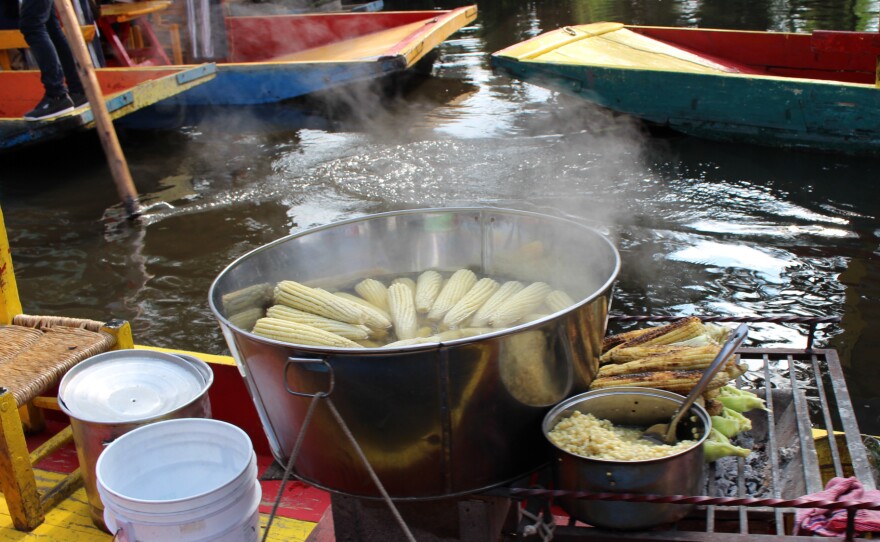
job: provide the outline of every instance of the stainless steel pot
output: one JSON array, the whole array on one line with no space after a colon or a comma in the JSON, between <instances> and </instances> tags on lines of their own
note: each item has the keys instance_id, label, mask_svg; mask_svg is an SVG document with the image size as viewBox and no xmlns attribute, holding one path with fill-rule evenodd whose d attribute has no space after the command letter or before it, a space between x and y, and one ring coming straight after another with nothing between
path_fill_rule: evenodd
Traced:
<instances>
[{"instance_id":1,"label":"stainless steel pot","mask_svg":"<svg viewBox=\"0 0 880 542\"><path fill-rule=\"evenodd\" d=\"M312 393L327 392L390 495L397 499L422 499L468 493L513 480L549 461L552 452L540 434L540 423L550 406L574 393L586 390L596 371L612 288L619 266L618 252L599 232L576 222L534 213L488 208L450 208L392 212L333 224L292 235L255 250L235 261L218 276L210 290L210 303L253 398L276 459L286 465L303 424ZM345 349L294 345L254 336L249 330L256 315L270 304L271 289L279 280L292 279L323 288L349 288L360 279L412 276L431 267L449 272L467 267L479 274L525 281L540 280L566 291L576 302L572 307L527 324L472 338L398 348ZM362 497L380 495L326 404L320 404L307 431L295 466L298 477L327 490Z\"/></svg>"},{"instance_id":2,"label":"stainless steel pot","mask_svg":"<svg viewBox=\"0 0 880 542\"><path fill-rule=\"evenodd\" d=\"M696 445L678 454L656 459L636 461L620 461L592 459L570 453L554 445L557 459L555 470L558 489L599 493L624 493L670 495L699 495L705 484L705 471L703 445L711 427L711 418L699 404L694 404L678 426L678 434L681 439L694 434L701 435ZM543 423L543 432L546 437L560 420L569 416L576 410L610 421L616 425L646 428L654 423L667 422L684 400L682 396L665 390L631 387L621 387L595 390L572 397L555 406L546 416ZM676 521L684 517L694 506L683 504L662 504L596 500L562 499L559 504L574 518L595 526L614 529L640 529Z\"/></svg>"}]
</instances>

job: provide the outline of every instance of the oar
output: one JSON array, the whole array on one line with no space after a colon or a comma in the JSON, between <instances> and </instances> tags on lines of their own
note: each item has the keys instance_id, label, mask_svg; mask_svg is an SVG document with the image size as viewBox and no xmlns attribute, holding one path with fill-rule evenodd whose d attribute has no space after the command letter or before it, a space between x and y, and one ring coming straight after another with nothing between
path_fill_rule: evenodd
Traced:
<instances>
[{"instance_id":1,"label":"oar","mask_svg":"<svg viewBox=\"0 0 880 542\"><path fill-rule=\"evenodd\" d=\"M110 168L118 192L129 218L134 218L141 214L137 192L134 184L101 91L89 53L79 28L79 23L70 0L54 0L60 15L65 35L69 43L76 61L78 73L84 87L96 124L96 128Z\"/></svg>"}]
</instances>

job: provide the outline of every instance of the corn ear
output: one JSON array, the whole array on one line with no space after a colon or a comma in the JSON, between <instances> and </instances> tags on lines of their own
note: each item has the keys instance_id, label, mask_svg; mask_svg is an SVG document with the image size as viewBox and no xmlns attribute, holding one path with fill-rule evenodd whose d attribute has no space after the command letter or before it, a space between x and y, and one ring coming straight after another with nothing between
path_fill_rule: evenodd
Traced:
<instances>
[{"instance_id":1,"label":"corn ear","mask_svg":"<svg viewBox=\"0 0 880 542\"><path fill-rule=\"evenodd\" d=\"M623 363L611 363L603 365L599 368L598 377L629 374L652 371L698 370L707 368L712 362L719 351L718 347L708 346L706 347L675 349L667 353L660 353L638 358L632 361L627 361Z\"/></svg>"},{"instance_id":2,"label":"corn ear","mask_svg":"<svg viewBox=\"0 0 880 542\"><path fill-rule=\"evenodd\" d=\"M512 296L524 289L524 285L518 281L507 281L477 310L470 322L470 325L477 327L488 325L489 317L498 307Z\"/></svg>"},{"instance_id":3,"label":"corn ear","mask_svg":"<svg viewBox=\"0 0 880 542\"><path fill-rule=\"evenodd\" d=\"M415 338L418 336L418 326L413 296L413 291L407 284L401 283L394 283L388 289L388 302L394 328L395 334L399 340Z\"/></svg>"},{"instance_id":4,"label":"corn ear","mask_svg":"<svg viewBox=\"0 0 880 542\"><path fill-rule=\"evenodd\" d=\"M562 290L554 290L549 294L545 300L545 304L551 313L554 313L568 308L574 305L574 301Z\"/></svg>"},{"instance_id":5,"label":"corn ear","mask_svg":"<svg viewBox=\"0 0 880 542\"><path fill-rule=\"evenodd\" d=\"M365 324L372 329L386 329L391 327L391 318L389 313L381 309L361 298L352 294L345 292L337 292L333 294L338 297L355 303L366 313L366 320Z\"/></svg>"},{"instance_id":6,"label":"corn ear","mask_svg":"<svg viewBox=\"0 0 880 542\"><path fill-rule=\"evenodd\" d=\"M687 340L703 334L705 329L701 321L696 317L688 317L676 321L669 324L652 328L648 331L638 335L612 348L604 353L600 359L606 362L613 350L638 346L664 345Z\"/></svg>"},{"instance_id":7,"label":"corn ear","mask_svg":"<svg viewBox=\"0 0 880 542\"><path fill-rule=\"evenodd\" d=\"M382 310L388 311L387 288L381 281L369 278L361 281L354 287L355 291L364 299Z\"/></svg>"},{"instance_id":8,"label":"corn ear","mask_svg":"<svg viewBox=\"0 0 880 542\"><path fill-rule=\"evenodd\" d=\"M333 333L352 340L363 340L368 338L370 331L367 326L361 325L349 324L282 305L274 305L265 311L267 317L285 320L307 325Z\"/></svg>"},{"instance_id":9,"label":"corn ear","mask_svg":"<svg viewBox=\"0 0 880 542\"><path fill-rule=\"evenodd\" d=\"M414 280L408 277L398 277L393 280L391 284L403 284L407 286L412 292L413 296L415 295L416 283Z\"/></svg>"},{"instance_id":10,"label":"corn ear","mask_svg":"<svg viewBox=\"0 0 880 542\"><path fill-rule=\"evenodd\" d=\"M268 317L259 319L254 326L253 333L268 338L289 343L318 346L328 346L346 348L362 348L358 343L340 336L315 327L286 320Z\"/></svg>"},{"instance_id":11,"label":"corn ear","mask_svg":"<svg viewBox=\"0 0 880 542\"><path fill-rule=\"evenodd\" d=\"M479 280L446 314L443 319L443 323L450 328L454 328L460 325L480 308L495 292L500 286L497 281L487 277Z\"/></svg>"},{"instance_id":12,"label":"corn ear","mask_svg":"<svg viewBox=\"0 0 880 542\"><path fill-rule=\"evenodd\" d=\"M474 285L478 281L474 272L468 269L460 269L453 274L438 295L428 314L428 319L432 321L439 321Z\"/></svg>"},{"instance_id":13,"label":"corn ear","mask_svg":"<svg viewBox=\"0 0 880 542\"><path fill-rule=\"evenodd\" d=\"M498 328L510 326L520 320L528 314L532 312L543 303L548 294L552 291L551 287L543 282L536 282L531 284L509 298L498 307L490 314L488 322L490 326Z\"/></svg>"},{"instance_id":14,"label":"corn ear","mask_svg":"<svg viewBox=\"0 0 880 542\"><path fill-rule=\"evenodd\" d=\"M368 319L367 313L355 303L340 298L322 289L309 287L294 281L286 280L278 283L274 291L276 304L280 304L338 321L354 324L365 324Z\"/></svg>"},{"instance_id":15,"label":"corn ear","mask_svg":"<svg viewBox=\"0 0 880 542\"><path fill-rule=\"evenodd\" d=\"M416 311L420 313L425 313L429 312L441 289L442 285L443 279L439 272L432 270L427 270L419 275L416 283L415 300Z\"/></svg>"},{"instance_id":16,"label":"corn ear","mask_svg":"<svg viewBox=\"0 0 880 542\"><path fill-rule=\"evenodd\" d=\"M653 371L597 378L591 383L590 389L596 389L625 386L650 387L662 389L686 395L701 378L704 371L696 370L681 370L679 371ZM724 386L731 380L728 373L720 370L706 387L710 390Z\"/></svg>"}]
</instances>

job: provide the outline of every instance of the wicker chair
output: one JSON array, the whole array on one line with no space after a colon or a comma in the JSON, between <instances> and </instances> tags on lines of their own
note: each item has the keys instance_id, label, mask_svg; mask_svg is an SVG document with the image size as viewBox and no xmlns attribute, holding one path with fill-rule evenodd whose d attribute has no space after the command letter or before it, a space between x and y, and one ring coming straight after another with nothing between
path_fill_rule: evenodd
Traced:
<instances>
[{"instance_id":1,"label":"wicker chair","mask_svg":"<svg viewBox=\"0 0 880 542\"><path fill-rule=\"evenodd\" d=\"M30 531L42 523L46 512L63 500L82 485L83 481L79 468L52 487L41 491L34 476L34 466L72 440L72 431L69 425L30 453L23 433L40 431L45 428L44 409L59 409L56 397L57 383L70 368L93 355L113 349L133 347L130 326L126 321L115 320L105 323L90 320L56 317L43 317L22 315L2 213L0 211L0 485L16 530Z\"/></svg>"}]
</instances>

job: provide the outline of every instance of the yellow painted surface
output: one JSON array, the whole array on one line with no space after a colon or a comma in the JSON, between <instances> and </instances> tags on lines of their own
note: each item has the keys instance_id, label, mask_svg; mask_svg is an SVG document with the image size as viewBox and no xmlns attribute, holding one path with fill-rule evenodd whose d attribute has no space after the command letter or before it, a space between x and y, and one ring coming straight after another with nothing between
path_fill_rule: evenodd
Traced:
<instances>
[{"instance_id":1,"label":"yellow painted surface","mask_svg":"<svg viewBox=\"0 0 880 542\"><path fill-rule=\"evenodd\" d=\"M0 209L0 325L8 325L16 314L21 314L22 310L14 274L11 255L11 251L3 218L2 209Z\"/></svg>"},{"instance_id":2,"label":"yellow painted surface","mask_svg":"<svg viewBox=\"0 0 880 542\"><path fill-rule=\"evenodd\" d=\"M376 57L386 54L391 48L426 24L424 20L414 23L373 33L347 40L313 48L298 52L273 58L273 61L340 61L357 60Z\"/></svg>"},{"instance_id":3,"label":"yellow painted surface","mask_svg":"<svg viewBox=\"0 0 880 542\"><path fill-rule=\"evenodd\" d=\"M80 489L54 509L47 513L44 523L28 534L14 529L4 500L0 499L0 542L4 541L75 542L110 542L113 537L94 526L90 518L87 497L84 489ZM275 517L267 540L275 542L304 542L314 527L314 523L279 517ZM39 487L48 487L63 478L62 474L41 471L37 471ZM263 514L260 524L265 528L267 516Z\"/></svg>"},{"instance_id":4,"label":"yellow painted surface","mask_svg":"<svg viewBox=\"0 0 880 542\"><path fill-rule=\"evenodd\" d=\"M679 48L629 30L619 23L595 23L587 25L570 26L551 32L537 39L531 40L505 51L505 56L526 60L562 64L575 64L606 67L645 69L695 73L737 73L736 71Z\"/></svg>"},{"instance_id":5,"label":"yellow painted surface","mask_svg":"<svg viewBox=\"0 0 880 542\"><path fill-rule=\"evenodd\" d=\"M234 366L235 362L233 358L229 356L216 355L177 349L169 349L165 348L141 345L134 345L135 349L151 350L175 354L183 354L196 357L208 363Z\"/></svg>"}]
</instances>

